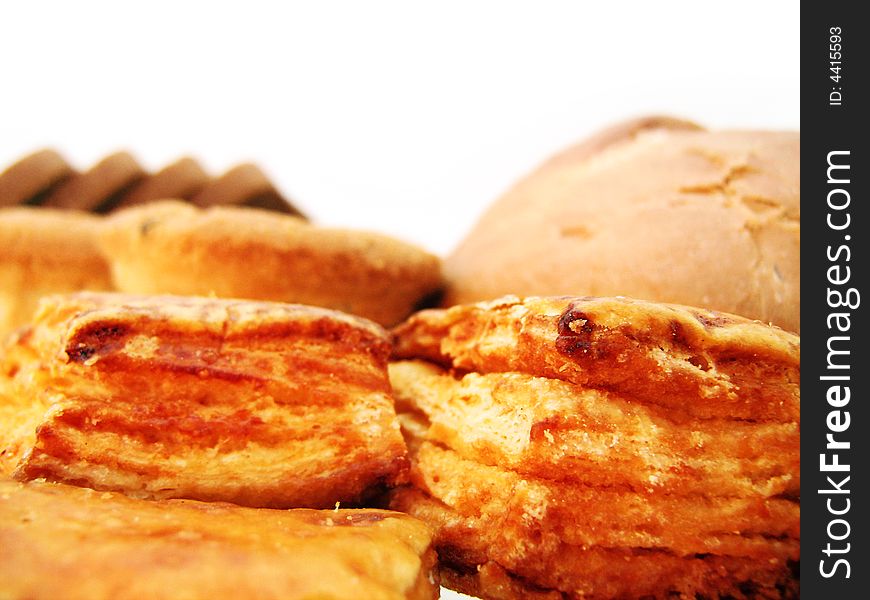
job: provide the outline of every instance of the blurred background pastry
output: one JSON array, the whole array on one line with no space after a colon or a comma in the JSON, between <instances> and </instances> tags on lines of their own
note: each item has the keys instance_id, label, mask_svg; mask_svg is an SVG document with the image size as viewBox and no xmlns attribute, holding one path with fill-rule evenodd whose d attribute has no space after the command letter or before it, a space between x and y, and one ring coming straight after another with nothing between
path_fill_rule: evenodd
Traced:
<instances>
[{"instance_id":1,"label":"blurred background pastry","mask_svg":"<svg viewBox=\"0 0 870 600\"><path fill-rule=\"evenodd\" d=\"M130 152L120 151L105 156L87 169L79 171L72 166L55 150L48 148L34 152L19 159L0 172L0 206L22 205L72 209L105 214L118 208L169 198L188 201L201 206L225 205L257 207L305 218L303 214L272 183L266 174L256 164L244 163L233 167L218 177L213 177L192 157L183 157L151 173L147 172Z\"/></svg>"},{"instance_id":2,"label":"blurred background pastry","mask_svg":"<svg viewBox=\"0 0 870 600\"><path fill-rule=\"evenodd\" d=\"M296 217L245 207L214 206L202 209L175 201L162 201L118 211L108 218L102 228L100 244L110 265L114 284L118 290L131 293L193 294L298 303L322 306L362 316L384 325L393 325L409 315L419 303L441 289L440 259L415 246L381 234L316 226Z\"/></svg>"},{"instance_id":3,"label":"blurred background pastry","mask_svg":"<svg viewBox=\"0 0 870 600\"><path fill-rule=\"evenodd\" d=\"M0 207L0 341L10 331L29 322L42 295L82 290L101 291L112 289L109 266L98 247L96 234L101 223L98 217L83 212L31 207Z\"/></svg>"}]
</instances>

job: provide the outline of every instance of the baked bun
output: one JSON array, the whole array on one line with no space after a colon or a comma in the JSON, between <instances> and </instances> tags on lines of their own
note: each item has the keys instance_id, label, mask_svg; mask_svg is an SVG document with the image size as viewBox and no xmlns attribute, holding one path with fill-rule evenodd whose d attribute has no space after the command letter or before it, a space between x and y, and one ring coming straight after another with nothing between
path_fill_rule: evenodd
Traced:
<instances>
[{"instance_id":1,"label":"baked bun","mask_svg":"<svg viewBox=\"0 0 870 600\"><path fill-rule=\"evenodd\" d=\"M0 429L17 434L2 437L1 462L19 481L43 478L149 498L187 498L263 507L333 507L336 502L356 503L406 478L406 452L393 405L386 367L391 345L385 330L371 322L334 311L306 306L190 297L137 297L118 294L84 293L44 298L32 328L21 333L6 350L0 374L12 382L0 388L10 421L0 423Z\"/></svg>"},{"instance_id":2,"label":"baked bun","mask_svg":"<svg viewBox=\"0 0 870 600\"><path fill-rule=\"evenodd\" d=\"M179 500L149 501L53 483L0 481L0 584L4 599L63 598L67 600L167 600L232 597L265 600L308 600L319 597L340 600L431 600L439 596L429 532L424 524L406 515L382 510L276 510L245 508L229 504Z\"/></svg>"},{"instance_id":3,"label":"baked bun","mask_svg":"<svg viewBox=\"0 0 870 600\"><path fill-rule=\"evenodd\" d=\"M441 287L440 262L438 258L414 246L380 234L314 226L296 217L245 207L216 207L201 209L176 201L163 201L119 211L107 219L102 231L101 245L111 265L114 284L122 292L151 294L156 293L206 295L309 304L340 310L365 317L384 325L393 325L410 314L417 303Z\"/></svg>"},{"instance_id":4,"label":"baked bun","mask_svg":"<svg viewBox=\"0 0 870 600\"><path fill-rule=\"evenodd\" d=\"M29 322L42 295L82 290L102 291L112 289L108 264L97 246L97 234L100 224L99 218L79 212L27 207L0 208L0 341L10 331Z\"/></svg>"},{"instance_id":5,"label":"baked bun","mask_svg":"<svg viewBox=\"0 0 870 600\"><path fill-rule=\"evenodd\" d=\"M395 330L397 360L390 365L391 382L412 459L411 485L391 491L390 507L416 516L432 524L446 585L465 592L501 600L529 598L796 598L798 585L795 572L800 556L800 339L785 331L736 316L701 309L618 298L504 298L495 302L419 312Z\"/></svg>"},{"instance_id":6,"label":"baked bun","mask_svg":"<svg viewBox=\"0 0 870 600\"><path fill-rule=\"evenodd\" d=\"M447 305L483 300L505 295L620 295L699 306L738 314L800 332L800 135L796 132L742 131L706 131L681 120L650 118L622 124L552 158L512 188L490 208L444 264L448 284Z\"/></svg>"}]
</instances>

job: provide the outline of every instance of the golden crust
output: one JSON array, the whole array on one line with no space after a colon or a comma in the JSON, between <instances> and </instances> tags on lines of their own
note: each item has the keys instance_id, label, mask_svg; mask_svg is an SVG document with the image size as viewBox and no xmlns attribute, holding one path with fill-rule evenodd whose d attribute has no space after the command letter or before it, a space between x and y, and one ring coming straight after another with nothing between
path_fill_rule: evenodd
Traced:
<instances>
[{"instance_id":1,"label":"golden crust","mask_svg":"<svg viewBox=\"0 0 870 600\"><path fill-rule=\"evenodd\" d=\"M13 600L62 597L72 600L147 598L159 599L221 597L231 591L234 596L259 599L364 598L375 600L426 600L438 597L430 533L424 524L406 515L379 510L282 511L244 508L228 504L177 500L152 502L51 483L18 483L0 480L0 575L4 597Z\"/></svg>"},{"instance_id":2,"label":"golden crust","mask_svg":"<svg viewBox=\"0 0 870 600\"><path fill-rule=\"evenodd\" d=\"M651 300L701 306L771 322L791 331L800 331L800 136L798 132L743 131L708 131L653 119L620 125L550 159L518 183L489 208L471 232L445 261L448 304L473 302L505 295L626 295ZM515 243L520 234L525 243Z\"/></svg>"},{"instance_id":3,"label":"golden crust","mask_svg":"<svg viewBox=\"0 0 870 600\"><path fill-rule=\"evenodd\" d=\"M346 311L389 325L407 316L421 299L441 286L439 262L437 258L415 247L385 236L371 233L314 227L298 218L238 207L215 207L203 210L179 203L166 201L120 211L108 219L102 238L102 246L111 263L115 283L121 291L137 293L214 294L220 297L245 297L263 300L306 303Z\"/></svg>"},{"instance_id":4,"label":"golden crust","mask_svg":"<svg viewBox=\"0 0 870 600\"><path fill-rule=\"evenodd\" d=\"M799 337L735 316L696 309L616 298L505 298L491 302L418 313L394 330L397 360L390 365L391 380L412 463L411 485L390 492L390 507L419 517L433 526L446 586L491 599L669 598L674 597L792 598L798 594L795 572L800 556L800 456Z\"/></svg>"},{"instance_id":5,"label":"golden crust","mask_svg":"<svg viewBox=\"0 0 870 600\"><path fill-rule=\"evenodd\" d=\"M799 422L800 338L785 331L732 315L694 308L621 298L585 298L561 297L521 299L509 296L495 301L419 312L394 330L397 358L425 358L453 368L484 373L515 371L614 392L634 401L651 404L699 418L729 418L756 421Z\"/></svg>"},{"instance_id":6,"label":"golden crust","mask_svg":"<svg viewBox=\"0 0 870 600\"><path fill-rule=\"evenodd\" d=\"M491 550L494 544L509 538L513 540L556 539L569 546L665 550L677 556L710 554L753 558L759 560L797 558L800 532L800 510L797 502L777 497L676 494L667 489L638 492L619 486L602 487L548 479L546 471L528 475L462 458L453 450L424 441L413 458L412 483L418 500L426 496L437 504L448 507L463 519L470 519L486 529L487 533L464 546ZM527 543L516 546L516 556L537 555L545 550ZM404 511L406 503L393 503Z\"/></svg>"},{"instance_id":7,"label":"golden crust","mask_svg":"<svg viewBox=\"0 0 870 600\"><path fill-rule=\"evenodd\" d=\"M404 481L407 462L385 367L390 348L386 332L373 323L324 309L302 306L199 298L126 296L118 294L75 294L45 299L32 330L6 351L5 370L13 375L13 393L40 401L48 407L31 426L36 438L15 469L16 479L46 478L152 498L187 498L231 501L243 505L279 507L331 507L336 502L358 502L381 487Z\"/></svg>"},{"instance_id":8,"label":"golden crust","mask_svg":"<svg viewBox=\"0 0 870 600\"><path fill-rule=\"evenodd\" d=\"M99 291L112 289L108 265L97 246L96 239L100 221L97 217L82 213L29 207L0 208L0 284L0 338L13 329L29 322L40 298L44 295L85 289Z\"/></svg>"},{"instance_id":9,"label":"golden crust","mask_svg":"<svg viewBox=\"0 0 870 600\"><path fill-rule=\"evenodd\" d=\"M447 586L486 598L524 598L526 593L550 591L553 598L694 598L697 593L705 597L766 598L797 597L793 571L799 559L799 508L792 501L772 499L710 499L704 496L680 497L635 494L520 477L509 471L462 460L455 453L424 442L414 462L414 487L391 491L390 507L421 519L436 529L435 541Z\"/></svg>"},{"instance_id":10,"label":"golden crust","mask_svg":"<svg viewBox=\"0 0 870 600\"><path fill-rule=\"evenodd\" d=\"M693 419L673 414L656 406L633 402L618 395L557 380L518 373L453 374L425 361L401 361L390 364L390 376L398 406L402 412L421 411L427 419L426 438L454 449L463 457L488 465L500 465L525 475L544 476L549 480L599 486L619 486L641 492L667 490L671 493L705 493L712 488L724 495L760 494L766 497L781 494L795 495L800 487L800 428L798 423L756 423L723 419Z\"/></svg>"}]
</instances>

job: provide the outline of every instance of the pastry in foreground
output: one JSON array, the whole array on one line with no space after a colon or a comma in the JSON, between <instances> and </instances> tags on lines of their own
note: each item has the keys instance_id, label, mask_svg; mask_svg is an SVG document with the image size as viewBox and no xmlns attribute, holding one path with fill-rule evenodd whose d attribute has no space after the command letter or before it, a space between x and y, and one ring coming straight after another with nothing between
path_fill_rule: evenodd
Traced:
<instances>
[{"instance_id":1,"label":"pastry in foreground","mask_svg":"<svg viewBox=\"0 0 870 600\"><path fill-rule=\"evenodd\" d=\"M393 405L386 367L391 345L385 330L373 323L334 311L305 306L191 297L147 297L84 293L45 298L30 329L21 332L6 350L2 362L6 404L3 443L3 462L18 480L42 478L148 498L188 498L269 507L332 507L337 502L356 503L406 478L406 451Z\"/></svg>"},{"instance_id":2,"label":"pastry in foreground","mask_svg":"<svg viewBox=\"0 0 870 600\"><path fill-rule=\"evenodd\" d=\"M446 586L492 599L535 598L788 598L797 596L796 571L800 555L800 340L795 334L739 317L700 309L617 298L504 298L493 302L420 312L394 330L397 358L389 370L412 461L411 485L392 491L390 507L417 516L432 525Z\"/></svg>"},{"instance_id":3,"label":"pastry in foreground","mask_svg":"<svg viewBox=\"0 0 870 600\"><path fill-rule=\"evenodd\" d=\"M204 210L178 202L166 201L119 211L108 219L103 231L102 246L111 265L114 282L120 291L136 293L211 294L221 297L237 297L317 305L353 313L386 325L392 325L409 315L421 300L437 291L441 287L440 264L437 258L416 247L379 234L314 226L296 217L243 207L212 207Z\"/></svg>"},{"instance_id":4,"label":"pastry in foreground","mask_svg":"<svg viewBox=\"0 0 870 600\"><path fill-rule=\"evenodd\" d=\"M444 263L448 283L447 304L486 300L505 294L532 295L573 294L604 296L620 294L657 301L702 306L769 322L791 331L800 332L800 132L748 131L708 131L685 121L653 117L622 123L552 157L493 204Z\"/></svg>"},{"instance_id":5,"label":"pastry in foreground","mask_svg":"<svg viewBox=\"0 0 870 600\"><path fill-rule=\"evenodd\" d=\"M61 598L72 600L115 600L148 598L156 600L229 597L284 600L315 598L389 600L438 598L438 588L428 527L407 515L381 510L279 510L244 508L230 504L179 500L151 501L132 499L119 494L44 482L19 483L0 479L0 596L10 600Z\"/></svg>"},{"instance_id":6,"label":"pastry in foreground","mask_svg":"<svg viewBox=\"0 0 870 600\"><path fill-rule=\"evenodd\" d=\"M0 208L0 340L8 332L30 321L39 299L44 295L81 290L103 291L111 289L111 279L108 265L97 246L96 239L100 221L97 217L77 212L27 207Z\"/></svg>"}]
</instances>

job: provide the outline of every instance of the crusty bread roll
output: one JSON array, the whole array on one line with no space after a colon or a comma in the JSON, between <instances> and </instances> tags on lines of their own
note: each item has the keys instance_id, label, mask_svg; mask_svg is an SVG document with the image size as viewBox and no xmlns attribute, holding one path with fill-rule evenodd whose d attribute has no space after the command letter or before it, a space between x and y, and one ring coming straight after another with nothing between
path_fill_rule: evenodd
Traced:
<instances>
[{"instance_id":1,"label":"crusty bread roll","mask_svg":"<svg viewBox=\"0 0 870 600\"><path fill-rule=\"evenodd\" d=\"M241 206L213 206L203 209L169 199L118 211L107 219L100 233L100 244L111 267L113 282L119 291L141 294L215 295L226 298L245 298L316 305L352 313L389 326L407 317L421 301L441 288L440 259L417 247L381 234L315 226L297 217Z\"/></svg>"},{"instance_id":2,"label":"crusty bread roll","mask_svg":"<svg viewBox=\"0 0 870 600\"><path fill-rule=\"evenodd\" d=\"M800 328L800 152L800 136L798 132L706 131L686 122L658 117L623 123L553 157L519 183L492 206L446 262L445 271L450 287L446 300L448 304L476 301L506 294L622 295L698 306L735 313L798 332Z\"/></svg>"}]
</instances>

